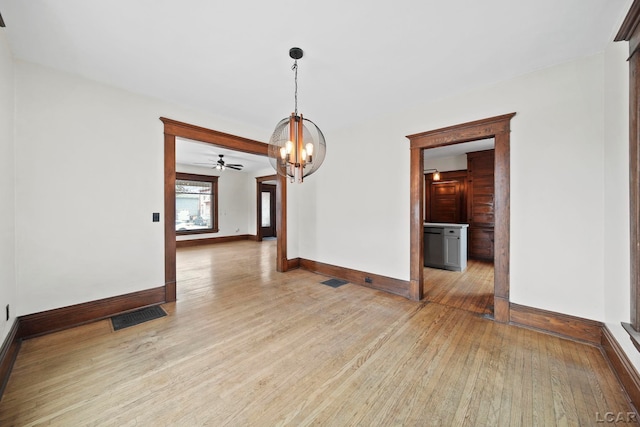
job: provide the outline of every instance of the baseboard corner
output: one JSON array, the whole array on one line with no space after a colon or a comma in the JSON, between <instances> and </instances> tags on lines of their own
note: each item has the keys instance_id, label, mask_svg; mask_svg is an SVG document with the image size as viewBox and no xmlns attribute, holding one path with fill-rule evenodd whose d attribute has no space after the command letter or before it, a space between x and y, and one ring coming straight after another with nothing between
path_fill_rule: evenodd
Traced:
<instances>
[{"instance_id":1,"label":"baseboard corner","mask_svg":"<svg viewBox=\"0 0 640 427\"><path fill-rule=\"evenodd\" d=\"M601 322L537 308L510 303L509 323L537 330L580 342L584 342L596 346L601 346L602 324Z\"/></svg>"},{"instance_id":2,"label":"baseboard corner","mask_svg":"<svg viewBox=\"0 0 640 427\"><path fill-rule=\"evenodd\" d=\"M640 375L631 362L624 351L621 346L607 326L603 323L602 328L601 348L606 358L609 362L619 381L625 390L635 409L640 408Z\"/></svg>"},{"instance_id":3,"label":"baseboard corner","mask_svg":"<svg viewBox=\"0 0 640 427\"><path fill-rule=\"evenodd\" d=\"M20 323L20 319L16 318L0 349L0 401L1 399L7 384L21 345L21 340L18 336L18 332Z\"/></svg>"}]
</instances>

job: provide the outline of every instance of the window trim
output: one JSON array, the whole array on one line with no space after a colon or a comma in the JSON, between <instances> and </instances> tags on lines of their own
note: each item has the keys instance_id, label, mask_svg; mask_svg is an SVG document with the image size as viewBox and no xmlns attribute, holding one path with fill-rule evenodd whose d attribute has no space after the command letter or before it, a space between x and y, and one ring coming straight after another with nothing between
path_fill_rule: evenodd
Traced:
<instances>
[{"instance_id":1,"label":"window trim","mask_svg":"<svg viewBox=\"0 0 640 427\"><path fill-rule=\"evenodd\" d=\"M218 211L218 176L203 175L187 173L176 172L176 180L183 180L207 182L212 184L212 206L211 211L212 225L211 229L175 231L177 236L187 235L208 234L219 232Z\"/></svg>"},{"instance_id":2,"label":"window trim","mask_svg":"<svg viewBox=\"0 0 640 427\"><path fill-rule=\"evenodd\" d=\"M629 155L629 177L630 241L630 322L620 322L629 335L636 349L640 351L640 135L638 135L640 114L638 87L640 87L640 30L640 1L635 0L631 6L614 40L615 42L624 41L629 42Z\"/></svg>"}]
</instances>

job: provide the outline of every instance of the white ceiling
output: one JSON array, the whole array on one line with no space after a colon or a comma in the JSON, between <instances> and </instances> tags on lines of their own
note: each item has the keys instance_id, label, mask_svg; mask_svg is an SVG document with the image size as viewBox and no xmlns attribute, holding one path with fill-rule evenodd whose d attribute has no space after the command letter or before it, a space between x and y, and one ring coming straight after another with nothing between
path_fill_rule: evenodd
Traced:
<instances>
[{"instance_id":1,"label":"white ceiling","mask_svg":"<svg viewBox=\"0 0 640 427\"><path fill-rule=\"evenodd\" d=\"M271 166L267 157L227 149L200 142L182 138L176 138L176 163L207 168L215 168L220 155L223 155L224 162L230 164L243 164L242 172L247 173L260 171ZM237 173L239 172L228 168L224 173Z\"/></svg>"},{"instance_id":2,"label":"white ceiling","mask_svg":"<svg viewBox=\"0 0 640 427\"><path fill-rule=\"evenodd\" d=\"M495 144L494 138L486 139L451 145L424 150L424 156L425 160L428 159L457 156L473 152L493 149Z\"/></svg>"},{"instance_id":3,"label":"white ceiling","mask_svg":"<svg viewBox=\"0 0 640 427\"><path fill-rule=\"evenodd\" d=\"M0 0L0 6L10 47L15 57L74 73L115 86L198 109L217 116L265 130L265 142L275 124L293 110L293 74L288 49L299 45L306 53L299 63L299 109L327 132L367 118L373 118L465 90L495 82L603 50L615 33L632 0L458 0L454 1L416 0L373 1L369 0L245 0L229 1L187 0Z\"/></svg>"}]
</instances>

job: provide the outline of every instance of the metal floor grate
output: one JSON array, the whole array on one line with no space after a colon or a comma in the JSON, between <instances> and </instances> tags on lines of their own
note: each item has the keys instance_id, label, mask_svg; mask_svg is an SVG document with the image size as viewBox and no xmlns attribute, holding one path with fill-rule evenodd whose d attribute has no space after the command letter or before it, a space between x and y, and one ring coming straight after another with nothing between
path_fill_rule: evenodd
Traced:
<instances>
[{"instance_id":1,"label":"metal floor grate","mask_svg":"<svg viewBox=\"0 0 640 427\"><path fill-rule=\"evenodd\" d=\"M115 331L132 326L151 320L166 316L168 314L159 306L152 306L111 317L113 328Z\"/></svg>"},{"instance_id":2,"label":"metal floor grate","mask_svg":"<svg viewBox=\"0 0 640 427\"><path fill-rule=\"evenodd\" d=\"M336 288L339 287L348 283L350 282L338 279L330 279L320 283Z\"/></svg>"}]
</instances>

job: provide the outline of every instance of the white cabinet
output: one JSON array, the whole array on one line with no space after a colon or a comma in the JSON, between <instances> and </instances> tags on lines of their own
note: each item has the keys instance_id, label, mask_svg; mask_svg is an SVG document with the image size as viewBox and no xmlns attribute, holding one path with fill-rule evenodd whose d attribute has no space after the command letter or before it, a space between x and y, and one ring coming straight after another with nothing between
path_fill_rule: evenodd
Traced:
<instances>
[{"instance_id":1,"label":"white cabinet","mask_svg":"<svg viewBox=\"0 0 640 427\"><path fill-rule=\"evenodd\" d=\"M466 268L467 257L466 256L466 228L462 229L463 228L444 228L444 268L459 271L464 271Z\"/></svg>"},{"instance_id":2,"label":"white cabinet","mask_svg":"<svg viewBox=\"0 0 640 427\"><path fill-rule=\"evenodd\" d=\"M467 264L467 224L456 224L424 223L424 266L439 268L456 271L465 271Z\"/></svg>"}]
</instances>

